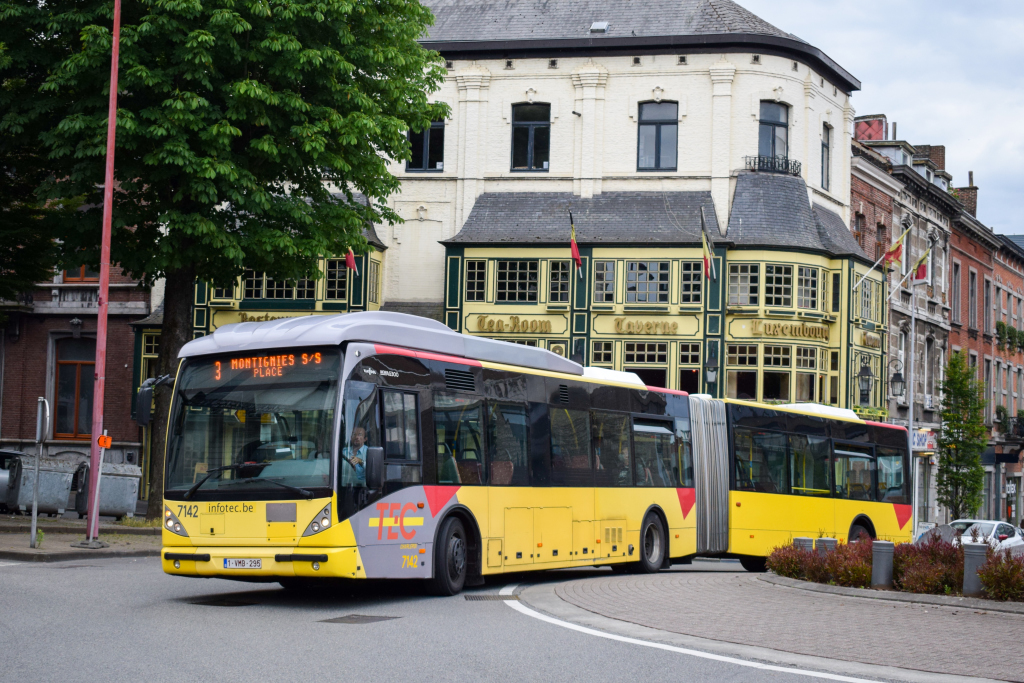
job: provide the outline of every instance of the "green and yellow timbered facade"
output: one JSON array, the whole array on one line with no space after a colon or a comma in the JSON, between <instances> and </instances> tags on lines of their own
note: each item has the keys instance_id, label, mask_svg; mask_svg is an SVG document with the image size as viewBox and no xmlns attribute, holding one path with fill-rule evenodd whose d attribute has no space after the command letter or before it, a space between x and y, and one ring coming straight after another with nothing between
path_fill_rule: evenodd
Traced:
<instances>
[{"instance_id":1,"label":"green and yellow timbered facade","mask_svg":"<svg viewBox=\"0 0 1024 683\"><path fill-rule=\"evenodd\" d=\"M837 213L811 202L801 178L750 172L738 177L727 231L721 231L709 192L608 192L588 198L550 193L488 193L480 196L461 231L446 242L445 320L454 330L541 347L592 366L635 372L649 385L697 393L775 403L816 402L855 410L866 418L884 417L884 348L887 302L883 276L874 270ZM713 242L713 277L705 278L701 233L701 213ZM570 209L574 215L583 268L577 269L568 248Z\"/></svg>"}]
</instances>

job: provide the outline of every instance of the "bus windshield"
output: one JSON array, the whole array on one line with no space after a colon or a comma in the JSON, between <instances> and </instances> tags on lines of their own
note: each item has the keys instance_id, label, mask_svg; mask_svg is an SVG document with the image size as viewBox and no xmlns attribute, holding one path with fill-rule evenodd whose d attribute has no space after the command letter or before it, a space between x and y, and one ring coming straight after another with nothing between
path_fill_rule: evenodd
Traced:
<instances>
[{"instance_id":1,"label":"bus windshield","mask_svg":"<svg viewBox=\"0 0 1024 683\"><path fill-rule=\"evenodd\" d=\"M195 359L186 363L177 382L168 443L166 490L167 498L195 500L277 498L322 497L331 494L331 448L341 356L337 349L303 349Z\"/></svg>"}]
</instances>

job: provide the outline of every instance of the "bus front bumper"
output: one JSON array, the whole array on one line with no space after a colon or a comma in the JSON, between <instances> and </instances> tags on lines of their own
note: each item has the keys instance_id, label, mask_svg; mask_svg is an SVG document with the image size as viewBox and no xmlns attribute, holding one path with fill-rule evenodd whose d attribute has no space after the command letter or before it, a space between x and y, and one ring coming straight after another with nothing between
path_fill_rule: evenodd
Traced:
<instances>
[{"instance_id":1,"label":"bus front bumper","mask_svg":"<svg viewBox=\"0 0 1024 683\"><path fill-rule=\"evenodd\" d=\"M210 577L273 581L278 577L339 578L366 578L358 547L341 547L321 548L305 546L299 547L284 547L206 546L196 547L166 546L161 549L161 558L163 569L167 574L198 577Z\"/></svg>"}]
</instances>

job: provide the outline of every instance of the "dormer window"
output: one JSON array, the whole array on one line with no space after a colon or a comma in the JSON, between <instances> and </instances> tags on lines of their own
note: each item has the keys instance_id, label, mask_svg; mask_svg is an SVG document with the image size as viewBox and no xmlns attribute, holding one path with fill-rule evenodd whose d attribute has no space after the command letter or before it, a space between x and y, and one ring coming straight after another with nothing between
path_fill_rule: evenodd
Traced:
<instances>
[{"instance_id":1,"label":"dormer window","mask_svg":"<svg viewBox=\"0 0 1024 683\"><path fill-rule=\"evenodd\" d=\"M549 171L550 123L550 104L541 104L526 103L513 105L512 142L512 171Z\"/></svg>"}]
</instances>

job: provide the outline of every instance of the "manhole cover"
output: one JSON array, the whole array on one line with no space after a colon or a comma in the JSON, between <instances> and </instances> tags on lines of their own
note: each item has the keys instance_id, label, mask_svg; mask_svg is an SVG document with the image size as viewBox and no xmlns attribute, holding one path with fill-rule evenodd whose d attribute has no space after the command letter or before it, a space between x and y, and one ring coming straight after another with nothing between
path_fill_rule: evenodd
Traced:
<instances>
[{"instance_id":1,"label":"manhole cover","mask_svg":"<svg viewBox=\"0 0 1024 683\"><path fill-rule=\"evenodd\" d=\"M496 601L519 600L519 596L513 595L501 595L487 594L485 595L465 595L465 600L476 601Z\"/></svg>"},{"instance_id":2,"label":"manhole cover","mask_svg":"<svg viewBox=\"0 0 1024 683\"><path fill-rule=\"evenodd\" d=\"M260 603L251 601L222 598L194 601L190 604L205 606L228 607L236 607L256 605Z\"/></svg>"},{"instance_id":3,"label":"manhole cover","mask_svg":"<svg viewBox=\"0 0 1024 683\"><path fill-rule=\"evenodd\" d=\"M388 620L397 619L398 617L350 614L345 616L325 620L321 620L321 623L352 624L366 624Z\"/></svg>"}]
</instances>

